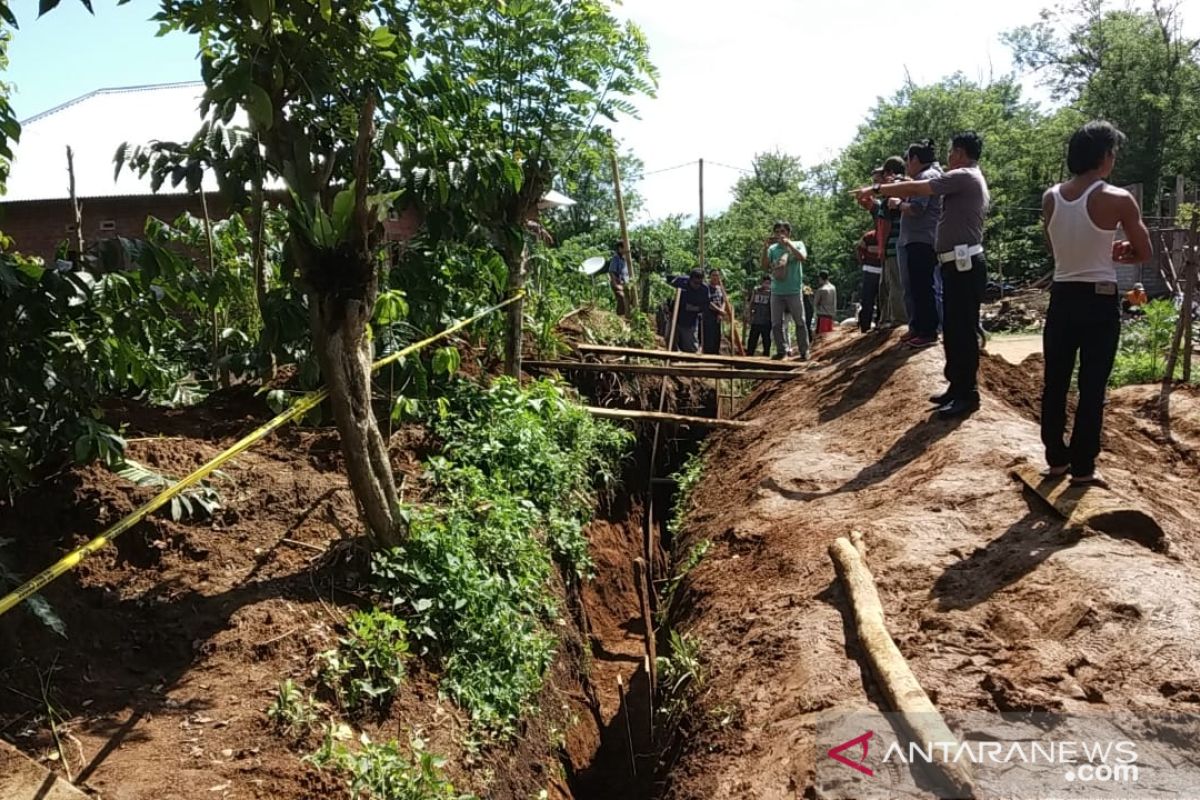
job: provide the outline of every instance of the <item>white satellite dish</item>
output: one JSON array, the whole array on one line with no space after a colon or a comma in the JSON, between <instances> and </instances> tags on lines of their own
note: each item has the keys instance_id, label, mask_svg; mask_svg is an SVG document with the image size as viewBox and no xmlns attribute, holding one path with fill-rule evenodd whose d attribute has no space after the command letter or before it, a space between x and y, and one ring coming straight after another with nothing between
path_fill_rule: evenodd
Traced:
<instances>
[{"instance_id":1,"label":"white satellite dish","mask_svg":"<svg viewBox=\"0 0 1200 800\"><path fill-rule=\"evenodd\" d=\"M581 266L580 271L585 274L593 276L597 274L605 267L606 260L603 256L597 256L585 260Z\"/></svg>"}]
</instances>

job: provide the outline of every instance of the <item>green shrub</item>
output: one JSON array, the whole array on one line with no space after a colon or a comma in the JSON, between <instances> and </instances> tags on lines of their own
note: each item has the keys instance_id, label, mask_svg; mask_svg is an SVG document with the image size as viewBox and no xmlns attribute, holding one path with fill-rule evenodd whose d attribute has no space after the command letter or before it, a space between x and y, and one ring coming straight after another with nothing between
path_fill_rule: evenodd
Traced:
<instances>
[{"instance_id":1,"label":"green shrub","mask_svg":"<svg viewBox=\"0 0 1200 800\"><path fill-rule=\"evenodd\" d=\"M552 585L556 560L572 580L591 570L583 529L596 502L596 491L616 487L618 463L633 439L629 433L592 418L555 384L540 381L522 389L506 378L487 390L463 381L453 384L430 425L443 444L441 454L426 461L426 476L435 488L437 505L408 508L409 537L401 547L375 556L372 569L378 588L395 610L410 619L415 643L444 668L443 688L485 729L507 736L541 687L557 643L551 629L559 614Z\"/></svg>"},{"instance_id":2,"label":"green shrub","mask_svg":"<svg viewBox=\"0 0 1200 800\"><path fill-rule=\"evenodd\" d=\"M351 797L364 800L476 800L474 795L460 793L441 775L445 760L429 753L419 739L414 738L411 744L412 758L407 757L395 740L379 745L366 740L354 751L336 740L332 733L326 736L325 745L310 759L319 767L331 767L346 774Z\"/></svg>"},{"instance_id":3,"label":"green shrub","mask_svg":"<svg viewBox=\"0 0 1200 800\"><path fill-rule=\"evenodd\" d=\"M1149 383L1161 381L1165 375L1166 363L1176 324L1178 314L1172 303L1166 300L1155 300L1144 307L1144 315L1129 322L1123 328L1119 347L1108 385L1115 387L1140 383Z\"/></svg>"},{"instance_id":4,"label":"green shrub","mask_svg":"<svg viewBox=\"0 0 1200 800\"><path fill-rule=\"evenodd\" d=\"M380 706L390 699L405 678L405 661L408 655L408 628L403 620L385 611L374 609L355 612L347 623L348 635L340 640L339 647L321 654L321 681L336 694L340 705L349 710L359 710L368 705Z\"/></svg>"}]
</instances>

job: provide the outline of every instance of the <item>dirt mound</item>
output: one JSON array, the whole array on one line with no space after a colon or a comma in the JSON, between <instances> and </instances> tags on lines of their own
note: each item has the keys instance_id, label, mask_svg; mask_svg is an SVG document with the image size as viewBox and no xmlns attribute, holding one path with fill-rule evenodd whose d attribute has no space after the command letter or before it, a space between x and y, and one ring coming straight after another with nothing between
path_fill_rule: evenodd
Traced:
<instances>
[{"instance_id":1,"label":"dirt mound","mask_svg":"<svg viewBox=\"0 0 1200 800\"><path fill-rule=\"evenodd\" d=\"M969 420L941 421L931 416L926 397L944 388L940 351L906 352L892 337L852 337L828 348L809 378L759 392L745 416L763 420L762 429L721 433L711 444L684 536L690 542L711 539L713 549L688 577L678 627L698 638L709 675L665 796L672 799L816 797L814 730L821 719L881 703L854 637L853 624L826 550L833 538L862 530L892 635L924 687L941 709L1101 711L1115 709L1198 710L1200 678L1195 671L1200 644L1189 632L1200 620L1200 557L1196 552L1200 494L1187 443L1200 425L1200 405L1192 392L1178 393L1173 413L1183 444L1168 448L1155 438L1155 420L1146 416L1147 389L1118 391L1109 406L1108 450L1099 463L1118 489L1154 511L1174 544L1168 556L1126 540L1068 531L1041 499L1021 490L1008 473L1018 458L1040 463L1041 449L1036 421L1041 375L1035 361L1018 367L990 357L982 366L983 408Z\"/></svg>"},{"instance_id":2,"label":"dirt mound","mask_svg":"<svg viewBox=\"0 0 1200 800\"><path fill-rule=\"evenodd\" d=\"M353 548L339 546L363 534L335 433L287 427L230 463L211 481L223 504L212 519L171 521L170 515L156 514L47 588L44 596L68 626L65 640L47 630L22 607L0 618L0 734L34 757L59 758L43 718L47 701L55 707L63 752L77 785L122 800L240 798L291 800L346 797L341 777L318 772L300 760L320 742L292 740L273 731L264 713L284 678L311 687L317 654L335 646L341 622L363 601L354 591L364 570ZM407 737L410 730L420 730L430 750L448 758L447 773L459 788L490 797L528 799L549 786L551 799L569 795L558 763L562 732L577 718L580 753L597 740L590 700L579 691L580 637L567 625L562 656L522 737L510 746L474 748L469 723L453 703L439 697L436 680L414 659L411 675L385 718L361 724L376 740ZM4 552L10 568L30 576L154 494L96 466L66 471L0 511L0 530L20 543ZM122 407L119 418L130 420L128 455L152 469L177 478L218 453L262 418L244 399L181 412ZM397 477L416 474L425 443L419 428L397 431L390 448ZM621 520L603 522L618 540Z\"/></svg>"}]
</instances>

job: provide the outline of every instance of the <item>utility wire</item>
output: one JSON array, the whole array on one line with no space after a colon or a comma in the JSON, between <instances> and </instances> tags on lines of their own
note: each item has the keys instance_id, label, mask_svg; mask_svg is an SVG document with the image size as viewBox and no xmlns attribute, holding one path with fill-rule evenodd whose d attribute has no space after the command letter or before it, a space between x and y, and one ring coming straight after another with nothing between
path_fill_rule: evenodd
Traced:
<instances>
[{"instance_id":1,"label":"utility wire","mask_svg":"<svg viewBox=\"0 0 1200 800\"><path fill-rule=\"evenodd\" d=\"M650 171L644 171L641 175L643 178L648 176L667 172L698 164L698 160L695 160L669 167Z\"/></svg>"}]
</instances>

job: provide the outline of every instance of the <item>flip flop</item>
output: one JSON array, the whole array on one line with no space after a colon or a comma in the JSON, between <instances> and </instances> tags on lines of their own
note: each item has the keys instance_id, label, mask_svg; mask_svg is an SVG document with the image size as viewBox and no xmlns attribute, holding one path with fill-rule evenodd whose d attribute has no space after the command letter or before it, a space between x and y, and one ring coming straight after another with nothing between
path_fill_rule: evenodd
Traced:
<instances>
[{"instance_id":1,"label":"flip flop","mask_svg":"<svg viewBox=\"0 0 1200 800\"><path fill-rule=\"evenodd\" d=\"M1101 476L1099 472L1096 472L1088 476L1073 476L1070 481L1070 485L1078 487L1093 487L1106 489L1110 488L1106 480Z\"/></svg>"},{"instance_id":2,"label":"flip flop","mask_svg":"<svg viewBox=\"0 0 1200 800\"><path fill-rule=\"evenodd\" d=\"M1069 465L1064 465L1062 466L1052 466L1040 473L1041 477L1046 478L1057 478L1066 475L1069 471Z\"/></svg>"}]
</instances>

